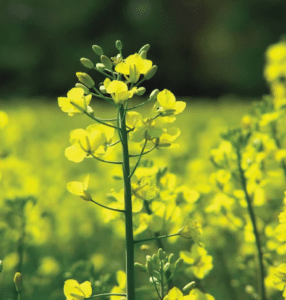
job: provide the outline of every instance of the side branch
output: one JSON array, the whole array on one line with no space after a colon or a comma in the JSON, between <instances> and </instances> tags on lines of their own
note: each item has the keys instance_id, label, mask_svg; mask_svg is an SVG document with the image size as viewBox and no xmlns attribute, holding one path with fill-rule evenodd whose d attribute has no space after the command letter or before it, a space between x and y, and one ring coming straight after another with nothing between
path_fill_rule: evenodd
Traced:
<instances>
[{"instance_id":1,"label":"side branch","mask_svg":"<svg viewBox=\"0 0 286 300\"><path fill-rule=\"evenodd\" d=\"M120 212L125 212L125 210L122 210L109 207L104 205L97 202L92 199L87 201L90 201L99 206L105 208L109 210Z\"/></svg>"}]
</instances>

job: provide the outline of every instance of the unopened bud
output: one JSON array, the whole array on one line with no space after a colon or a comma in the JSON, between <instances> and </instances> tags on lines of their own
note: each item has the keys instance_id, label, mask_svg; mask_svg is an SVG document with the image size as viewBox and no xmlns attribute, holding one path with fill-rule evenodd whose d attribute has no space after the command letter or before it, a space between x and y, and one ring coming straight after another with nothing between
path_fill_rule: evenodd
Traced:
<instances>
[{"instance_id":1,"label":"unopened bud","mask_svg":"<svg viewBox=\"0 0 286 300\"><path fill-rule=\"evenodd\" d=\"M150 97L151 100L155 100L159 92L159 89L156 89L152 91L149 97Z\"/></svg>"},{"instance_id":2,"label":"unopened bud","mask_svg":"<svg viewBox=\"0 0 286 300\"><path fill-rule=\"evenodd\" d=\"M175 269L177 270L183 267L184 263L184 260L181 258L179 258L175 263Z\"/></svg>"},{"instance_id":3,"label":"unopened bud","mask_svg":"<svg viewBox=\"0 0 286 300\"><path fill-rule=\"evenodd\" d=\"M148 258L146 262L146 266L147 272L151 275L152 274L154 270L152 261L149 257L149 260Z\"/></svg>"},{"instance_id":4,"label":"unopened bud","mask_svg":"<svg viewBox=\"0 0 286 300\"><path fill-rule=\"evenodd\" d=\"M97 45L93 45L92 48L96 55L97 54L99 56L103 55L103 53L104 53L102 48L101 47Z\"/></svg>"},{"instance_id":5,"label":"unopened bud","mask_svg":"<svg viewBox=\"0 0 286 300\"><path fill-rule=\"evenodd\" d=\"M119 40L117 40L115 44L115 45L117 49L117 50L121 51L123 47L122 44L123 43Z\"/></svg>"},{"instance_id":6,"label":"unopened bud","mask_svg":"<svg viewBox=\"0 0 286 300\"><path fill-rule=\"evenodd\" d=\"M88 74L80 72L77 72L76 75L78 78L78 80L89 88L92 88L95 84L93 80Z\"/></svg>"},{"instance_id":7,"label":"unopened bud","mask_svg":"<svg viewBox=\"0 0 286 300\"><path fill-rule=\"evenodd\" d=\"M14 282L17 293L21 293L22 291L22 274L20 272L16 272L14 276Z\"/></svg>"},{"instance_id":8,"label":"unopened bud","mask_svg":"<svg viewBox=\"0 0 286 300\"><path fill-rule=\"evenodd\" d=\"M166 255L165 250L164 252L162 248L159 248L158 251L158 257L160 261L161 259L161 261L165 259Z\"/></svg>"},{"instance_id":9,"label":"unopened bud","mask_svg":"<svg viewBox=\"0 0 286 300\"><path fill-rule=\"evenodd\" d=\"M183 287L183 291L186 292L188 292L195 288L196 284L196 283L197 282L193 281L189 283Z\"/></svg>"},{"instance_id":10,"label":"unopened bud","mask_svg":"<svg viewBox=\"0 0 286 300\"><path fill-rule=\"evenodd\" d=\"M75 86L83 89L85 94L89 94L90 92L88 88L84 85L80 83L76 83Z\"/></svg>"},{"instance_id":11,"label":"unopened bud","mask_svg":"<svg viewBox=\"0 0 286 300\"><path fill-rule=\"evenodd\" d=\"M171 253L169 256L169 260L170 264L171 264L175 263L176 259L174 253Z\"/></svg>"},{"instance_id":12,"label":"unopened bud","mask_svg":"<svg viewBox=\"0 0 286 300\"><path fill-rule=\"evenodd\" d=\"M141 52L146 51L146 52L149 51L150 47L150 46L151 45L147 44L145 45L140 49L138 53L141 54Z\"/></svg>"},{"instance_id":13,"label":"unopened bud","mask_svg":"<svg viewBox=\"0 0 286 300\"><path fill-rule=\"evenodd\" d=\"M143 265L137 262L136 263L135 261L134 266L137 270L142 272L146 272L146 267Z\"/></svg>"},{"instance_id":14,"label":"unopened bud","mask_svg":"<svg viewBox=\"0 0 286 300\"><path fill-rule=\"evenodd\" d=\"M87 68L92 69L94 67L94 63L90 60L86 58L81 58L80 61L84 67L85 66Z\"/></svg>"},{"instance_id":15,"label":"unopened bud","mask_svg":"<svg viewBox=\"0 0 286 300\"><path fill-rule=\"evenodd\" d=\"M105 67L106 69L111 70L112 70L113 64L111 60L106 56L105 55L101 55L100 59L102 63Z\"/></svg>"},{"instance_id":16,"label":"unopened bud","mask_svg":"<svg viewBox=\"0 0 286 300\"><path fill-rule=\"evenodd\" d=\"M147 51L142 51L140 54L140 55L142 59L146 59L147 57Z\"/></svg>"},{"instance_id":17,"label":"unopened bud","mask_svg":"<svg viewBox=\"0 0 286 300\"><path fill-rule=\"evenodd\" d=\"M147 81L148 80L152 78L155 74L157 71L158 67L155 65L151 67L147 72L144 77Z\"/></svg>"},{"instance_id":18,"label":"unopened bud","mask_svg":"<svg viewBox=\"0 0 286 300\"><path fill-rule=\"evenodd\" d=\"M137 93L136 94L140 96L144 94L146 92L146 88L145 87L141 87L137 89Z\"/></svg>"},{"instance_id":19,"label":"unopened bud","mask_svg":"<svg viewBox=\"0 0 286 300\"><path fill-rule=\"evenodd\" d=\"M165 272L170 268L170 264L168 261L164 266L164 270Z\"/></svg>"},{"instance_id":20,"label":"unopened bud","mask_svg":"<svg viewBox=\"0 0 286 300\"><path fill-rule=\"evenodd\" d=\"M105 68L104 64L100 63L97 63L96 65L96 69L101 72L102 72L106 69Z\"/></svg>"},{"instance_id":21,"label":"unopened bud","mask_svg":"<svg viewBox=\"0 0 286 300\"><path fill-rule=\"evenodd\" d=\"M91 195L86 191L82 191L84 192L84 195L79 196L84 200L87 201L91 201L92 199Z\"/></svg>"},{"instance_id":22,"label":"unopened bud","mask_svg":"<svg viewBox=\"0 0 286 300\"><path fill-rule=\"evenodd\" d=\"M105 86L103 85L99 87L99 89L102 94L106 94L107 93L106 90Z\"/></svg>"}]
</instances>

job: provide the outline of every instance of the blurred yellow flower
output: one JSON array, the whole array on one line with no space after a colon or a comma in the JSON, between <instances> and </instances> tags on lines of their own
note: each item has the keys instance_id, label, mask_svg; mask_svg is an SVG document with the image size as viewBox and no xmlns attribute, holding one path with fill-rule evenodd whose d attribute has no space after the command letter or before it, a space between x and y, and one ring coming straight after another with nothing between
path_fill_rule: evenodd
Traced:
<instances>
[{"instance_id":1,"label":"blurred yellow flower","mask_svg":"<svg viewBox=\"0 0 286 300\"><path fill-rule=\"evenodd\" d=\"M70 279L68 280L66 280L64 286L64 293L66 297L67 300L84 300L84 299L89 297L92 293L92 289L91 284L89 281L86 281L81 284L79 284L76 280Z\"/></svg>"},{"instance_id":2,"label":"blurred yellow flower","mask_svg":"<svg viewBox=\"0 0 286 300\"><path fill-rule=\"evenodd\" d=\"M90 194L87 191L88 186L89 182L89 175L88 175L84 178L83 182L73 181L68 183L67 186L67 190L71 193L75 195L79 196L84 200L89 201L92 199Z\"/></svg>"}]
</instances>

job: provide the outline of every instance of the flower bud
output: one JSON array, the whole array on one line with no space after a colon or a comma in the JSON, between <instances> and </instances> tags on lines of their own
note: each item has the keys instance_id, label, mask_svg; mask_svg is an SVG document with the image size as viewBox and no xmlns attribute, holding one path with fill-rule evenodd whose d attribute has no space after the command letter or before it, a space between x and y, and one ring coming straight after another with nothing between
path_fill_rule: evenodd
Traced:
<instances>
[{"instance_id":1,"label":"flower bud","mask_svg":"<svg viewBox=\"0 0 286 300\"><path fill-rule=\"evenodd\" d=\"M91 201L92 199L91 195L86 191L82 191L84 192L84 195L79 196L84 200L87 201Z\"/></svg>"},{"instance_id":2,"label":"flower bud","mask_svg":"<svg viewBox=\"0 0 286 300\"><path fill-rule=\"evenodd\" d=\"M147 272L151 275L152 274L154 270L153 265L151 258L148 258L146 262L146 266Z\"/></svg>"},{"instance_id":3,"label":"flower bud","mask_svg":"<svg viewBox=\"0 0 286 300\"><path fill-rule=\"evenodd\" d=\"M149 97L151 100L155 100L156 99L159 92L159 89L156 89L152 91Z\"/></svg>"},{"instance_id":4,"label":"flower bud","mask_svg":"<svg viewBox=\"0 0 286 300\"><path fill-rule=\"evenodd\" d=\"M113 64L111 60L106 56L105 55L101 55L100 59L102 63L105 67L106 69L111 70L112 70Z\"/></svg>"},{"instance_id":5,"label":"flower bud","mask_svg":"<svg viewBox=\"0 0 286 300\"><path fill-rule=\"evenodd\" d=\"M17 293L21 293L22 291L22 274L20 272L16 272L14 276L14 282Z\"/></svg>"},{"instance_id":6,"label":"flower bud","mask_svg":"<svg viewBox=\"0 0 286 300\"><path fill-rule=\"evenodd\" d=\"M0 274L2 272L3 268L3 262L4 261L0 260Z\"/></svg>"},{"instance_id":7,"label":"flower bud","mask_svg":"<svg viewBox=\"0 0 286 300\"><path fill-rule=\"evenodd\" d=\"M161 259L161 261L165 259L166 255L165 250L164 252L162 248L159 248L158 251L158 257L160 261Z\"/></svg>"},{"instance_id":8,"label":"flower bud","mask_svg":"<svg viewBox=\"0 0 286 300\"><path fill-rule=\"evenodd\" d=\"M196 284L196 282L194 281L189 282L187 285L186 284L183 288L183 291L186 292L188 292L195 288Z\"/></svg>"},{"instance_id":9,"label":"flower bud","mask_svg":"<svg viewBox=\"0 0 286 300\"><path fill-rule=\"evenodd\" d=\"M176 263L174 262L176 261L174 253L171 253L169 256L168 261L169 259L170 264Z\"/></svg>"},{"instance_id":10,"label":"flower bud","mask_svg":"<svg viewBox=\"0 0 286 300\"><path fill-rule=\"evenodd\" d=\"M139 53L140 56L142 54L140 53L144 51L148 52L150 48L150 46L151 45L147 44L145 45L140 49L138 53Z\"/></svg>"},{"instance_id":11,"label":"flower bud","mask_svg":"<svg viewBox=\"0 0 286 300\"><path fill-rule=\"evenodd\" d=\"M80 61L84 67L85 66L87 68L92 69L94 67L94 63L90 60L86 58L81 58Z\"/></svg>"},{"instance_id":12,"label":"flower bud","mask_svg":"<svg viewBox=\"0 0 286 300\"><path fill-rule=\"evenodd\" d=\"M170 268L170 264L168 261L164 266L164 270L165 272Z\"/></svg>"},{"instance_id":13,"label":"flower bud","mask_svg":"<svg viewBox=\"0 0 286 300\"><path fill-rule=\"evenodd\" d=\"M142 51L140 54L140 56L143 58L141 59L146 59L147 57L147 51Z\"/></svg>"},{"instance_id":14,"label":"flower bud","mask_svg":"<svg viewBox=\"0 0 286 300\"><path fill-rule=\"evenodd\" d=\"M89 88L92 88L95 84L93 80L88 74L80 72L77 72L76 75L78 78L78 80Z\"/></svg>"},{"instance_id":15,"label":"flower bud","mask_svg":"<svg viewBox=\"0 0 286 300\"><path fill-rule=\"evenodd\" d=\"M144 76L145 79L148 80L152 78L155 74L157 71L158 67L155 65L151 67Z\"/></svg>"},{"instance_id":16,"label":"flower bud","mask_svg":"<svg viewBox=\"0 0 286 300\"><path fill-rule=\"evenodd\" d=\"M88 88L84 85L80 83L76 83L75 86L78 87L82 88L83 89L85 94L89 94L90 92Z\"/></svg>"},{"instance_id":17,"label":"flower bud","mask_svg":"<svg viewBox=\"0 0 286 300\"><path fill-rule=\"evenodd\" d=\"M96 55L97 54L99 56L103 55L103 53L104 53L102 48L101 47L97 45L93 45L92 48Z\"/></svg>"},{"instance_id":18,"label":"flower bud","mask_svg":"<svg viewBox=\"0 0 286 300\"><path fill-rule=\"evenodd\" d=\"M104 64L100 63L97 63L96 65L96 69L101 72L105 71L105 68Z\"/></svg>"},{"instance_id":19,"label":"flower bud","mask_svg":"<svg viewBox=\"0 0 286 300\"><path fill-rule=\"evenodd\" d=\"M136 94L140 96L144 94L146 92L146 88L145 87L141 87L137 89L137 93Z\"/></svg>"},{"instance_id":20,"label":"flower bud","mask_svg":"<svg viewBox=\"0 0 286 300\"><path fill-rule=\"evenodd\" d=\"M123 43L119 40L117 40L115 44L115 45L117 49L117 50L121 51L123 47L122 44Z\"/></svg>"},{"instance_id":21,"label":"flower bud","mask_svg":"<svg viewBox=\"0 0 286 300\"><path fill-rule=\"evenodd\" d=\"M105 86L103 85L99 87L99 89L102 94L106 94L107 93L106 90Z\"/></svg>"},{"instance_id":22,"label":"flower bud","mask_svg":"<svg viewBox=\"0 0 286 300\"><path fill-rule=\"evenodd\" d=\"M137 262L136 263L135 261L134 266L137 270L142 272L146 272L146 267L143 265Z\"/></svg>"},{"instance_id":23,"label":"flower bud","mask_svg":"<svg viewBox=\"0 0 286 300\"><path fill-rule=\"evenodd\" d=\"M175 270L178 270L183 267L184 263L184 260L181 258L179 258L175 263Z\"/></svg>"}]
</instances>

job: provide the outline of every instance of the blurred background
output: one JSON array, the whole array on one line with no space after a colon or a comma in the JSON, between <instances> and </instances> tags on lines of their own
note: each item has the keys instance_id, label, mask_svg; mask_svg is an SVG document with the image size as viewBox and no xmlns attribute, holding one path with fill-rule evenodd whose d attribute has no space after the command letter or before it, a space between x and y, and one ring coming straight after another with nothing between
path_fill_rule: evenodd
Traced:
<instances>
[{"instance_id":1,"label":"blurred background","mask_svg":"<svg viewBox=\"0 0 286 300\"><path fill-rule=\"evenodd\" d=\"M151 47L148 58L160 67L157 74L152 80L150 88L169 89L178 96L190 96L216 98L225 94L254 97L268 92L263 76L264 53L267 46L278 41L285 30L285 20L286 2L282 0L159 0L154 1L148 0L61 1L57 0L1 0L0 45L1 52L0 59L1 99L7 99L14 97L33 97L54 98L67 92L76 82L75 71L87 71L79 62L80 57L86 57L96 62L100 61L90 48L94 44L98 44L104 49L107 56L112 56L117 53L113 43L119 38L123 43L123 54L127 56L136 52L145 44L149 43ZM99 81L103 78L91 70L89 74Z\"/></svg>"}]
</instances>

